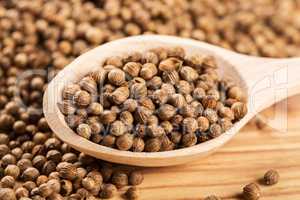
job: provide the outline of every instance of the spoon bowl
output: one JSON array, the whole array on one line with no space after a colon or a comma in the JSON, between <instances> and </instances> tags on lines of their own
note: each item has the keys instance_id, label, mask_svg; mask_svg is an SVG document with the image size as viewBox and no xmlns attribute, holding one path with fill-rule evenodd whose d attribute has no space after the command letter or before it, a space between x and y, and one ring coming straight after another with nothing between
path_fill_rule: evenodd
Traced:
<instances>
[{"instance_id":1,"label":"spoon bowl","mask_svg":"<svg viewBox=\"0 0 300 200\"><path fill-rule=\"evenodd\" d=\"M50 127L59 138L76 150L100 159L116 163L131 165L152 167L176 165L199 159L208 155L215 151L227 142L256 114L263 109L283 99L300 92L300 58L286 59L273 59L242 55L216 46L194 40L181 38L170 36L148 35L131 37L110 42L93 49L78 57L61 71L57 75L49 84L44 96L43 107L46 119ZM154 153L122 151L103 146L92 142L76 134L66 123L63 115L58 108L58 103L62 101L62 91L65 86L77 82L87 74L100 68L103 64L106 58L113 56L124 56L131 52L143 52L158 47L173 47L179 46L184 48L187 55L200 54L205 54L213 56L216 60L219 68L219 73L222 78L230 77L236 83L248 94L247 98L248 114L238 122L229 130L216 138L194 146L186 148L163 152L152 152ZM274 96L279 86L287 90L286 95Z\"/></svg>"}]
</instances>

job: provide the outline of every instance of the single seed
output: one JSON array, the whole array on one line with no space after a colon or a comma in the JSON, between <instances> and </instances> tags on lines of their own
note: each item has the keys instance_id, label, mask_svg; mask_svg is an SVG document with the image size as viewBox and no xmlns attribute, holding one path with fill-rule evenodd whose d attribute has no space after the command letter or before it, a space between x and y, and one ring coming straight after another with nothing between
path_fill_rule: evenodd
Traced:
<instances>
[{"instance_id":1,"label":"single seed","mask_svg":"<svg viewBox=\"0 0 300 200\"><path fill-rule=\"evenodd\" d=\"M204 200L220 200L222 199L215 195L209 195L211 196L207 196Z\"/></svg>"},{"instance_id":2,"label":"single seed","mask_svg":"<svg viewBox=\"0 0 300 200\"><path fill-rule=\"evenodd\" d=\"M129 176L129 184L132 185L139 185L143 182L144 178L142 172L140 171L132 171Z\"/></svg>"},{"instance_id":3,"label":"single seed","mask_svg":"<svg viewBox=\"0 0 300 200\"><path fill-rule=\"evenodd\" d=\"M80 106L84 106L82 107L88 106L91 102L91 96L88 92L81 90L80 90L76 92L74 96L74 100L77 105Z\"/></svg>"},{"instance_id":4,"label":"single seed","mask_svg":"<svg viewBox=\"0 0 300 200\"><path fill-rule=\"evenodd\" d=\"M87 124L81 124L77 127L76 131L77 130L78 135L79 135L84 138L89 139L91 136L92 131L89 125Z\"/></svg>"},{"instance_id":5,"label":"single seed","mask_svg":"<svg viewBox=\"0 0 300 200\"><path fill-rule=\"evenodd\" d=\"M116 146L117 146L119 150L124 150L124 151L128 150L132 147L133 143L133 137L132 135L127 133L127 134L122 135L117 138L116 142Z\"/></svg>"},{"instance_id":6,"label":"single seed","mask_svg":"<svg viewBox=\"0 0 300 200\"><path fill-rule=\"evenodd\" d=\"M125 74L122 70L118 69L112 69L108 74L108 79L111 84L118 86L122 85L125 81Z\"/></svg>"},{"instance_id":7,"label":"single seed","mask_svg":"<svg viewBox=\"0 0 300 200\"><path fill-rule=\"evenodd\" d=\"M244 103L238 102L234 103L231 107L231 108L234 114L235 119L238 120L239 120L244 117L247 113L247 107Z\"/></svg>"},{"instance_id":8,"label":"single seed","mask_svg":"<svg viewBox=\"0 0 300 200\"><path fill-rule=\"evenodd\" d=\"M136 187L131 187L126 191L125 196L130 200L137 200L139 197L139 189Z\"/></svg>"},{"instance_id":9,"label":"single seed","mask_svg":"<svg viewBox=\"0 0 300 200\"><path fill-rule=\"evenodd\" d=\"M247 200L258 200L260 198L261 194L261 193L260 189L258 185L254 183L251 183L247 185L243 188L243 197Z\"/></svg>"},{"instance_id":10,"label":"single seed","mask_svg":"<svg viewBox=\"0 0 300 200\"><path fill-rule=\"evenodd\" d=\"M121 188L128 185L128 178L127 174L121 171L115 171L117 172L113 173L112 178L112 182L115 186L116 185L117 188Z\"/></svg>"},{"instance_id":11,"label":"single seed","mask_svg":"<svg viewBox=\"0 0 300 200\"><path fill-rule=\"evenodd\" d=\"M278 183L280 177L278 172L274 170L270 170L266 172L264 176L264 181L266 185L274 185Z\"/></svg>"}]
</instances>

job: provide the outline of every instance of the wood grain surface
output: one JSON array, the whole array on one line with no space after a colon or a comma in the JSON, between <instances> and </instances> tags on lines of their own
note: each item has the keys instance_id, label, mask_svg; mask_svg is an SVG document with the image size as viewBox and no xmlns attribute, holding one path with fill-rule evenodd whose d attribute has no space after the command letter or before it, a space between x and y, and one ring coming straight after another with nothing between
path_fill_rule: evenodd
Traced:
<instances>
[{"instance_id":1,"label":"wood grain surface","mask_svg":"<svg viewBox=\"0 0 300 200\"><path fill-rule=\"evenodd\" d=\"M253 124L249 124L226 145L210 156L204 159L181 166L161 168L149 168L143 169L145 176L145 182L140 186L141 192L140 199L145 200L191 200L204 199L204 197L211 194L215 194L226 200L240 199L240 194L244 185L253 182L258 182L268 169L275 169L279 171L281 177L279 183L274 186L261 186L262 194L262 200L300 200L300 112L300 96L288 99L288 127L287 132L283 133L277 131L270 128L262 130L257 130ZM263 112L272 118L275 110L271 108Z\"/></svg>"}]
</instances>

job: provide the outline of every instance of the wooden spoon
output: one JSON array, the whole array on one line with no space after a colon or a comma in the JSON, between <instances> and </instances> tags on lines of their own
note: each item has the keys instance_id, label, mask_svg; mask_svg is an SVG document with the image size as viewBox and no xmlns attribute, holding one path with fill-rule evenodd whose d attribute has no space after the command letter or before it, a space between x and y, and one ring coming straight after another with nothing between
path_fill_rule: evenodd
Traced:
<instances>
[{"instance_id":1,"label":"wooden spoon","mask_svg":"<svg viewBox=\"0 0 300 200\"><path fill-rule=\"evenodd\" d=\"M43 108L46 119L57 137L79 151L100 159L112 162L140 166L165 166L176 165L199 159L215 151L222 146L234 136L255 114L277 102L290 96L300 92L300 58L282 59L270 59L243 55L215 46L194 40L170 36L148 35L131 37L118 40L104 44L80 56L67 66L50 82L44 96ZM121 56L136 51L143 52L156 47L171 47L174 46L182 46L186 51L187 55L200 54L206 54L214 56L217 60L221 76L233 78L248 94L248 114L228 131L220 136L204 143L196 145L192 147L163 152L147 153L144 152L140 153L118 150L99 145L77 135L65 122L63 114L59 111L58 102L62 101L61 95L63 88L67 85L78 81L90 72L97 70L103 63L106 58L117 55Z\"/></svg>"}]
</instances>

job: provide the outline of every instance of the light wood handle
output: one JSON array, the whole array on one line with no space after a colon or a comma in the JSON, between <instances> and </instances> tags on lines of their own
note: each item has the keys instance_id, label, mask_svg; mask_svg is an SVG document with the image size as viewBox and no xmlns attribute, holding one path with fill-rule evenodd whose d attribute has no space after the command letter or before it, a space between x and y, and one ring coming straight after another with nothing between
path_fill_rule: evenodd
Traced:
<instances>
[{"instance_id":1,"label":"light wood handle","mask_svg":"<svg viewBox=\"0 0 300 200\"><path fill-rule=\"evenodd\" d=\"M296 94L300 92L300 58L293 58L289 59L275 59L271 62L267 62L256 65L252 65L249 63L246 65L238 67L238 69L242 76L243 76L248 88L249 106L250 112L257 113L273 104ZM257 59L258 61L261 59Z\"/></svg>"}]
</instances>

